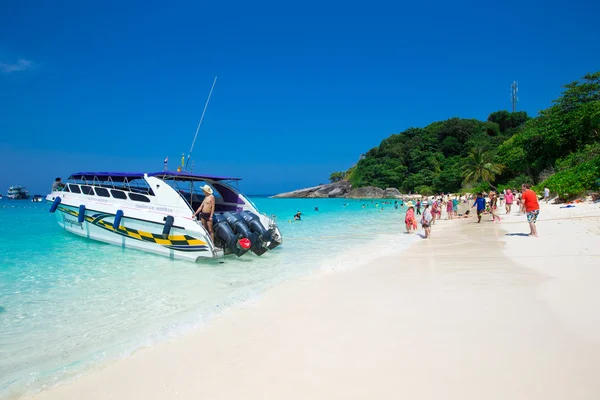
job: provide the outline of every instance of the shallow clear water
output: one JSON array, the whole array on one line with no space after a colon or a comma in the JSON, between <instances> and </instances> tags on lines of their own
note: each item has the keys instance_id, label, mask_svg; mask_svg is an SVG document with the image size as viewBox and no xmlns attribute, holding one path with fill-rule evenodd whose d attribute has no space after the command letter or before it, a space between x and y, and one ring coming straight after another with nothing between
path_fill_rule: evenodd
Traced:
<instances>
[{"instance_id":1,"label":"shallow clear water","mask_svg":"<svg viewBox=\"0 0 600 400\"><path fill-rule=\"evenodd\" d=\"M278 283L319 269L348 267L386 253L400 250L416 237L403 234L404 211L382 203L377 207L369 200L363 201L343 199L284 199L252 198L262 212L276 215L285 241L282 246L260 257L248 254L241 258L229 257L222 263L212 261L194 264L87 240L62 231L45 203L0 200L1 243L0 250L0 398L16 396L55 384L78 374L89 368L128 354L138 348L181 334L202 324L215 313L249 299ZM290 222L297 209L303 212L302 222Z\"/></svg>"}]
</instances>

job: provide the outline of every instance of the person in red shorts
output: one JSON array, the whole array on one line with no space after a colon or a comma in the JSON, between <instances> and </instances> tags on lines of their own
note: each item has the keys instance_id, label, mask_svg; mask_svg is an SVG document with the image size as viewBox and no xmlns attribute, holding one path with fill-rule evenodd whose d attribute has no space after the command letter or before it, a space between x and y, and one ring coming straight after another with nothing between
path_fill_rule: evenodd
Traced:
<instances>
[{"instance_id":1,"label":"person in red shorts","mask_svg":"<svg viewBox=\"0 0 600 400\"><path fill-rule=\"evenodd\" d=\"M522 187L521 205L522 211L526 212L527 218L530 228L530 232L529 236L533 236L537 237L538 235L536 226L536 222L539 215L539 204L538 200L537 195L531 188L531 184L523 184Z\"/></svg>"}]
</instances>

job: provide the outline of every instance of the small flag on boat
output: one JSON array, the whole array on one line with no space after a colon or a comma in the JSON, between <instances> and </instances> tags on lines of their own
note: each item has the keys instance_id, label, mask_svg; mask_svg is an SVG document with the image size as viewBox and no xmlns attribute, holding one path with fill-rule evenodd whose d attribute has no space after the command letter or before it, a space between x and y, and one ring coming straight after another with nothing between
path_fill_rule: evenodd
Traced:
<instances>
[{"instance_id":1,"label":"small flag on boat","mask_svg":"<svg viewBox=\"0 0 600 400\"><path fill-rule=\"evenodd\" d=\"M165 172L167 170L168 160L168 156L167 156L164 161L164 168Z\"/></svg>"}]
</instances>

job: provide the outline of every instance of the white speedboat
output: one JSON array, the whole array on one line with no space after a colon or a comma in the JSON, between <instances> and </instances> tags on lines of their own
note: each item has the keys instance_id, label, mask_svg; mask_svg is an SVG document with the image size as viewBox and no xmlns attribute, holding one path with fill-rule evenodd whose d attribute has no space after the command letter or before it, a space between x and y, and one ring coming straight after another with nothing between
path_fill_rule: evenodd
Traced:
<instances>
[{"instance_id":1,"label":"white speedboat","mask_svg":"<svg viewBox=\"0 0 600 400\"><path fill-rule=\"evenodd\" d=\"M51 204L50 211L56 214L59 225L69 232L95 240L163 255L173 258L197 261L203 258L216 258L230 253L241 256L248 251L261 255L282 243L282 237L274 218L261 214L250 200L233 186L240 179L191 174L186 172L162 172L153 173L94 172L76 173L70 176L64 188L54 191L45 198ZM204 197L201 187L208 185L213 189L216 204L213 218L214 242L200 222L193 217L194 210L198 208Z\"/></svg>"},{"instance_id":2,"label":"white speedboat","mask_svg":"<svg viewBox=\"0 0 600 400\"><path fill-rule=\"evenodd\" d=\"M10 186L7 193L7 197L8 199L19 200L26 200L30 198L29 192L27 191L25 187L19 186Z\"/></svg>"}]
</instances>

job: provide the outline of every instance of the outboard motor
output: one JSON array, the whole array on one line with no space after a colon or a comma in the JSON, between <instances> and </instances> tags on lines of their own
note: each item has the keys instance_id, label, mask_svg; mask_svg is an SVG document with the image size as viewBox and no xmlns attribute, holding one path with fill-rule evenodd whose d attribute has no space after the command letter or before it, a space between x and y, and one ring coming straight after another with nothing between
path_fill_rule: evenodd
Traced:
<instances>
[{"instance_id":1,"label":"outboard motor","mask_svg":"<svg viewBox=\"0 0 600 400\"><path fill-rule=\"evenodd\" d=\"M224 215L229 225L232 229L234 233L238 234L245 238L249 239L251 243L251 249L255 254L260 255L264 253L262 246L257 234L252 232L251 230L245 222L244 218L239 214L231 212L226 212L222 215Z\"/></svg>"},{"instance_id":2,"label":"outboard motor","mask_svg":"<svg viewBox=\"0 0 600 400\"><path fill-rule=\"evenodd\" d=\"M256 252L256 254L261 255L269 249L270 243L273 239L271 234L262 224L259 217L255 214L249 211L245 210L239 213L240 214L252 232L256 234L261 244L262 248L260 254Z\"/></svg>"},{"instance_id":3,"label":"outboard motor","mask_svg":"<svg viewBox=\"0 0 600 400\"><path fill-rule=\"evenodd\" d=\"M232 253L239 257L246 253L250 247L246 242L244 236L233 232L229 225L226 217L221 214L213 214L213 229L215 236L215 245L219 246L226 250L227 253Z\"/></svg>"}]
</instances>

